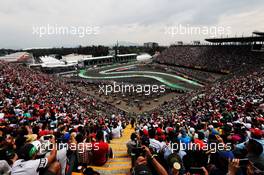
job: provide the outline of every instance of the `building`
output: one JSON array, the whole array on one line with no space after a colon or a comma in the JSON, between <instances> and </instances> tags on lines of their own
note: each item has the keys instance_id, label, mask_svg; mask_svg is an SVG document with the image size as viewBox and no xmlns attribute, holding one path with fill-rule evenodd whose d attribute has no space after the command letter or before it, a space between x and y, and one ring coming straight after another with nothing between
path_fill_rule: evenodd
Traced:
<instances>
[{"instance_id":1,"label":"building","mask_svg":"<svg viewBox=\"0 0 264 175\"><path fill-rule=\"evenodd\" d=\"M137 54L120 54L116 56L116 58L115 62L120 63L124 63L132 61L136 61L137 59Z\"/></svg>"},{"instance_id":2,"label":"building","mask_svg":"<svg viewBox=\"0 0 264 175\"><path fill-rule=\"evenodd\" d=\"M154 42L146 42L145 44L144 42L144 47L150 48L154 48L159 46L158 43Z\"/></svg>"},{"instance_id":3,"label":"building","mask_svg":"<svg viewBox=\"0 0 264 175\"><path fill-rule=\"evenodd\" d=\"M31 64L30 67L36 69L43 71L41 72L50 73L56 73L67 72L76 70L77 66L77 63L68 63L62 60L59 60L57 59L53 56L43 56L38 59L40 59L40 63L38 64Z\"/></svg>"},{"instance_id":4,"label":"building","mask_svg":"<svg viewBox=\"0 0 264 175\"><path fill-rule=\"evenodd\" d=\"M85 67L88 66L101 65L105 65L110 64L114 62L114 56L102 56L98 57L93 57L85 58L80 62L84 62L83 63L82 65Z\"/></svg>"},{"instance_id":5,"label":"building","mask_svg":"<svg viewBox=\"0 0 264 175\"><path fill-rule=\"evenodd\" d=\"M93 66L100 66L112 64L117 63L124 63L137 60L137 54L121 54L123 55L110 56L112 55L106 56L95 57L80 55L72 55L64 57L60 60L59 60L52 56L44 56L39 58L41 63L37 64L31 64L30 67L41 70L42 71L48 73L59 73L76 71L78 69Z\"/></svg>"},{"instance_id":6,"label":"building","mask_svg":"<svg viewBox=\"0 0 264 175\"><path fill-rule=\"evenodd\" d=\"M111 64L116 63L124 63L132 61L136 61L137 59L137 54L118 54L120 55L113 56L111 55L107 56L93 57L89 58L85 58L82 60L83 64L84 67L89 66L99 66Z\"/></svg>"},{"instance_id":7,"label":"building","mask_svg":"<svg viewBox=\"0 0 264 175\"><path fill-rule=\"evenodd\" d=\"M33 55L27 52L17 52L15 53L14 53L0 57L0 61L1 60L8 62L17 63L32 64L34 61Z\"/></svg>"}]
</instances>

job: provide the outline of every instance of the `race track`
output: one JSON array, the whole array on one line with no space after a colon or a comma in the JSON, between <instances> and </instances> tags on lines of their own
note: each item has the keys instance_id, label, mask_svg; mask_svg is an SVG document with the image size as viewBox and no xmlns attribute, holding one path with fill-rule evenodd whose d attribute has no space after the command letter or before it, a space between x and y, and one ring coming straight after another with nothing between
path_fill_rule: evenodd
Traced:
<instances>
[{"instance_id":1,"label":"race track","mask_svg":"<svg viewBox=\"0 0 264 175\"><path fill-rule=\"evenodd\" d=\"M193 80L188 79L177 75L161 72L155 71L130 71L129 68L133 67L131 66L136 66L136 64L132 65L130 65L124 66L125 65L115 66L107 66L106 68L102 68L98 73L98 71L86 70L81 70L79 73L79 77L92 80L104 80L132 78L141 77L148 78L156 80L169 87L173 89L177 89L186 91L192 89L185 87L188 86L199 87L203 87L203 85Z\"/></svg>"}]
</instances>

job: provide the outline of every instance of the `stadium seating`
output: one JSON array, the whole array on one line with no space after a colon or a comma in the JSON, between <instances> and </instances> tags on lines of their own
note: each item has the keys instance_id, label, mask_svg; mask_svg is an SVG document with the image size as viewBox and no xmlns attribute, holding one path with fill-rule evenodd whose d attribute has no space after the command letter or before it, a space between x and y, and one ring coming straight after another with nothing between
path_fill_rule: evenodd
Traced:
<instances>
[{"instance_id":1,"label":"stadium seating","mask_svg":"<svg viewBox=\"0 0 264 175\"><path fill-rule=\"evenodd\" d=\"M166 64L183 66L214 71L220 72L231 71L238 68L243 65L248 64L255 64L263 62L264 54L263 52L255 52L251 51L251 45L223 45L191 46L185 45L187 46L172 46L165 50L158 56L155 59L155 61L162 64Z\"/></svg>"}]
</instances>

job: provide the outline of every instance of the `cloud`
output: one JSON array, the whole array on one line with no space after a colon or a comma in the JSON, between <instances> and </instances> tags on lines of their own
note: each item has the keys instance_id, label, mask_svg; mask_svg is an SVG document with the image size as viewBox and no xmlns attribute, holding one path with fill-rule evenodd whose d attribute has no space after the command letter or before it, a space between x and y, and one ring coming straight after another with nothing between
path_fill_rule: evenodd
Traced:
<instances>
[{"instance_id":1,"label":"cloud","mask_svg":"<svg viewBox=\"0 0 264 175\"><path fill-rule=\"evenodd\" d=\"M195 26L203 25L207 26L218 25L228 25L235 29L245 30L247 32L251 30L261 28L260 20L263 25L263 16L257 14L264 10L264 2L261 0L242 0L238 1L222 0L187 0L183 1L177 0L141 0L136 2L132 0L44 0L0 0L0 36L1 40L0 47L27 47L50 46L74 45L111 44L117 40L129 41L141 44L146 41L156 41L162 44L168 44L177 40L190 41L196 39L202 39L206 36L181 36L172 37L164 35L164 27L180 24L186 25L187 24ZM75 36L49 36L41 38L32 35L32 27L38 25L48 25L46 24L66 26L100 26L100 35L88 36L84 38L80 38ZM250 22L250 25L245 25L246 22ZM242 19L239 15L244 15Z\"/></svg>"}]
</instances>

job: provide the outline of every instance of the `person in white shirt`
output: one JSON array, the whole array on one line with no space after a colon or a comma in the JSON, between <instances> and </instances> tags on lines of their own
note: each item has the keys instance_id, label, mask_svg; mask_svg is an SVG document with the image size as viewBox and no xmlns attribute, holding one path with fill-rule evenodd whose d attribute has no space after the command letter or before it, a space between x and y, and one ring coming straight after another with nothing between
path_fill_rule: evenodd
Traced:
<instances>
[{"instance_id":1,"label":"person in white shirt","mask_svg":"<svg viewBox=\"0 0 264 175\"><path fill-rule=\"evenodd\" d=\"M149 147L152 148L155 152L159 153L158 152L166 147L166 143L165 142L161 142L155 139L156 133L154 129L152 129L148 131L149 135L149 144L150 142Z\"/></svg>"},{"instance_id":2,"label":"person in white shirt","mask_svg":"<svg viewBox=\"0 0 264 175\"><path fill-rule=\"evenodd\" d=\"M120 126L119 126L116 124L114 124L114 126L112 130L112 138L120 138L121 136L121 130Z\"/></svg>"},{"instance_id":3,"label":"person in white shirt","mask_svg":"<svg viewBox=\"0 0 264 175\"><path fill-rule=\"evenodd\" d=\"M37 153L38 153L38 149L32 144L25 144L27 145L23 146L20 152L18 160L14 162L14 163L11 170L11 175L39 175L40 170L45 170L43 175L52 175L61 174L61 168L60 164L56 159L57 153L56 146L54 146L52 150L51 151L49 156L45 158L36 159ZM53 145L55 145L55 141L56 140L52 140Z\"/></svg>"}]
</instances>

